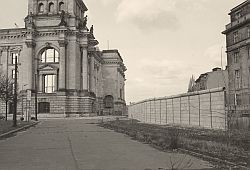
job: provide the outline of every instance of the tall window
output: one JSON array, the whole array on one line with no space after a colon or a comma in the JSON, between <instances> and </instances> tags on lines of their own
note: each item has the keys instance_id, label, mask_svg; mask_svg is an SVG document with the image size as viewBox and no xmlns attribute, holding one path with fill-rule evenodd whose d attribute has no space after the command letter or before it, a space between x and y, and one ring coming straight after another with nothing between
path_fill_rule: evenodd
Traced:
<instances>
[{"instance_id":1,"label":"tall window","mask_svg":"<svg viewBox=\"0 0 250 170\"><path fill-rule=\"evenodd\" d=\"M44 5L45 4L41 3L38 5L38 9L39 13L43 13L44 11Z\"/></svg>"},{"instance_id":2,"label":"tall window","mask_svg":"<svg viewBox=\"0 0 250 170\"><path fill-rule=\"evenodd\" d=\"M233 33L233 42L236 43L237 42L239 38L239 34L237 30L236 32Z\"/></svg>"},{"instance_id":3,"label":"tall window","mask_svg":"<svg viewBox=\"0 0 250 170\"><path fill-rule=\"evenodd\" d=\"M17 57L17 64L18 62L18 57L19 57L18 53L13 53L15 52L11 53L12 63L13 64L15 64L15 60Z\"/></svg>"},{"instance_id":4,"label":"tall window","mask_svg":"<svg viewBox=\"0 0 250 170\"><path fill-rule=\"evenodd\" d=\"M124 90L120 89L120 98L123 99L123 91Z\"/></svg>"},{"instance_id":5,"label":"tall window","mask_svg":"<svg viewBox=\"0 0 250 170\"><path fill-rule=\"evenodd\" d=\"M236 78L240 78L240 70L235 70L235 76Z\"/></svg>"},{"instance_id":6,"label":"tall window","mask_svg":"<svg viewBox=\"0 0 250 170\"><path fill-rule=\"evenodd\" d=\"M15 79L15 70L12 70L12 78Z\"/></svg>"},{"instance_id":7,"label":"tall window","mask_svg":"<svg viewBox=\"0 0 250 170\"><path fill-rule=\"evenodd\" d=\"M238 19L242 17L241 11L239 11L235 13L235 19Z\"/></svg>"},{"instance_id":8,"label":"tall window","mask_svg":"<svg viewBox=\"0 0 250 170\"><path fill-rule=\"evenodd\" d=\"M44 75L44 92L47 93L51 93L55 92L55 84L56 80L55 79L55 75Z\"/></svg>"},{"instance_id":9,"label":"tall window","mask_svg":"<svg viewBox=\"0 0 250 170\"><path fill-rule=\"evenodd\" d=\"M60 2L59 5L59 11L61 11L65 10L65 6L63 2Z\"/></svg>"},{"instance_id":10,"label":"tall window","mask_svg":"<svg viewBox=\"0 0 250 170\"><path fill-rule=\"evenodd\" d=\"M238 63L239 61L239 52L235 52L234 55L234 63Z\"/></svg>"},{"instance_id":11,"label":"tall window","mask_svg":"<svg viewBox=\"0 0 250 170\"><path fill-rule=\"evenodd\" d=\"M240 70L235 70L235 88L238 89L240 88Z\"/></svg>"},{"instance_id":12,"label":"tall window","mask_svg":"<svg viewBox=\"0 0 250 170\"><path fill-rule=\"evenodd\" d=\"M235 105L241 105L242 104L241 95L239 94L235 94Z\"/></svg>"},{"instance_id":13,"label":"tall window","mask_svg":"<svg viewBox=\"0 0 250 170\"><path fill-rule=\"evenodd\" d=\"M50 2L52 3L49 3L49 11L50 13L54 11L54 3Z\"/></svg>"},{"instance_id":14,"label":"tall window","mask_svg":"<svg viewBox=\"0 0 250 170\"><path fill-rule=\"evenodd\" d=\"M45 63L50 63L59 62L59 56L58 52L54 49L52 48L48 48L50 49L46 49L42 54L42 62Z\"/></svg>"}]
</instances>

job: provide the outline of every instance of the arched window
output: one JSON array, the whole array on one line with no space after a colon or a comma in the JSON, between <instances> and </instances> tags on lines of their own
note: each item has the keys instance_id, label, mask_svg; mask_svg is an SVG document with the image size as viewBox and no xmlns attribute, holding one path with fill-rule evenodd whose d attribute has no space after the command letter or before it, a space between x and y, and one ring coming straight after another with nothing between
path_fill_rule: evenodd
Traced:
<instances>
[{"instance_id":1,"label":"arched window","mask_svg":"<svg viewBox=\"0 0 250 170\"><path fill-rule=\"evenodd\" d=\"M65 10L65 7L64 2L60 2L59 5L59 11L61 11Z\"/></svg>"},{"instance_id":2,"label":"arched window","mask_svg":"<svg viewBox=\"0 0 250 170\"><path fill-rule=\"evenodd\" d=\"M50 13L54 11L54 3L52 2L50 3L49 4L49 11Z\"/></svg>"},{"instance_id":3,"label":"arched window","mask_svg":"<svg viewBox=\"0 0 250 170\"><path fill-rule=\"evenodd\" d=\"M43 13L44 11L44 5L45 4L41 3L38 5L38 9L39 13Z\"/></svg>"},{"instance_id":4,"label":"arched window","mask_svg":"<svg viewBox=\"0 0 250 170\"><path fill-rule=\"evenodd\" d=\"M42 57L42 63L54 63L59 62L59 55L58 51L53 48L48 48L43 51L41 57L42 55L41 59Z\"/></svg>"}]
</instances>

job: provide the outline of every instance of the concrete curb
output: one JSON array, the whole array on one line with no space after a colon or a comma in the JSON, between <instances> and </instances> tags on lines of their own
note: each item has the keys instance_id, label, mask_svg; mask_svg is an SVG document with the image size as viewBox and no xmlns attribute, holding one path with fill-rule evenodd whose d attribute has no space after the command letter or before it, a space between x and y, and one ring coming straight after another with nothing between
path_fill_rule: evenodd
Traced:
<instances>
[{"instance_id":1,"label":"concrete curb","mask_svg":"<svg viewBox=\"0 0 250 170\"><path fill-rule=\"evenodd\" d=\"M21 131L25 129L27 129L36 125L41 122L35 122L29 125L24 126L17 129L12 130L8 132L4 133L0 135L0 138L2 138L11 134Z\"/></svg>"}]
</instances>

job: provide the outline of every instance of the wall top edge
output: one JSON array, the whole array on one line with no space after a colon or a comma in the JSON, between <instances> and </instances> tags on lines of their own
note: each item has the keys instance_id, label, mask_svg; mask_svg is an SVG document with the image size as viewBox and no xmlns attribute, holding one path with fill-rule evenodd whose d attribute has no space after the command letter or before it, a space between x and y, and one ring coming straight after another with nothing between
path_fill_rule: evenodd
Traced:
<instances>
[{"instance_id":1,"label":"wall top edge","mask_svg":"<svg viewBox=\"0 0 250 170\"><path fill-rule=\"evenodd\" d=\"M220 88L216 88L205 90L193 92L185 93L177 95L168 96L155 98L151 98L147 99L134 103L133 103L128 106L131 106L146 102L153 101L164 100L169 99L173 99L177 98L186 97L198 95L207 94L219 92L223 92L225 91L225 87L218 87Z\"/></svg>"}]
</instances>

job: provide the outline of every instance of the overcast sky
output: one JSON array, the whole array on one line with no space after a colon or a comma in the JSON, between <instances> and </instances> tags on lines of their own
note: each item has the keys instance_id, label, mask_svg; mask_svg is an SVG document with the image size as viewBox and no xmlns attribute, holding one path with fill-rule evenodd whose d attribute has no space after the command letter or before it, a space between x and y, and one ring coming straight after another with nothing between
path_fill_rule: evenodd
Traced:
<instances>
[{"instance_id":1,"label":"overcast sky","mask_svg":"<svg viewBox=\"0 0 250 170\"><path fill-rule=\"evenodd\" d=\"M189 80L192 74L197 78L201 73L210 72L212 68L221 66L221 49L223 46L223 66L226 66L225 41L225 37L221 33L229 22L229 18L228 14L231 9L245 0L84 0L89 10L87 14L89 18L88 25L94 25L94 33L100 44L101 49L107 49L109 40L110 49L118 49L121 54L128 69L126 73L126 99L128 103L137 101L148 98L173 95L186 92L188 87ZM1 0L0 13L0 28L11 28L15 27L14 23L18 23L19 27L24 27L23 19L27 14L27 4L28 0Z\"/></svg>"}]
</instances>

